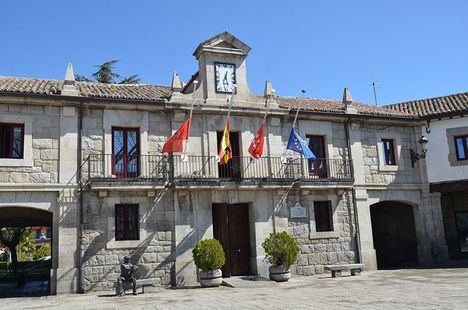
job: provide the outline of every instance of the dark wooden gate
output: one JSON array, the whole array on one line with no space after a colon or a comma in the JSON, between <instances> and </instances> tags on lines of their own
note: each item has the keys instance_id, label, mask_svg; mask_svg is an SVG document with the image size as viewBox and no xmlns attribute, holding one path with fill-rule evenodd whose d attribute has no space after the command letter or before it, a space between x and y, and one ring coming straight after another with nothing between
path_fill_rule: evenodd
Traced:
<instances>
[{"instance_id":1,"label":"dark wooden gate","mask_svg":"<svg viewBox=\"0 0 468 310\"><path fill-rule=\"evenodd\" d=\"M414 218L413 206L398 202L381 202L370 206L374 247L376 251L377 263L379 269L408 267L414 266L418 264L417 246L417 242Z\"/></svg>"},{"instance_id":2,"label":"dark wooden gate","mask_svg":"<svg viewBox=\"0 0 468 310\"><path fill-rule=\"evenodd\" d=\"M213 204L213 217L214 237L219 240L226 255L226 262L222 269L224 277L250 275L250 244L249 221L249 213L247 204Z\"/></svg>"}]
</instances>

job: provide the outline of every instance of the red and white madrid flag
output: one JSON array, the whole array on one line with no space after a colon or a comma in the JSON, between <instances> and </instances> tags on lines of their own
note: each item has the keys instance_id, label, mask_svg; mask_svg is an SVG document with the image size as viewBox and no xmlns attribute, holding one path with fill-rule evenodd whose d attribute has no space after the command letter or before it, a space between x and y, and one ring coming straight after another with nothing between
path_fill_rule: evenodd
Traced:
<instances>
[{"instance_id":1,"label":"red and white madrid flag","mask_svg":"<svg viewBox=\"0 0 468 310\"><path fill-rule=\"evenodd\" d=\"M260 158L261 157L263 152L264 138L264 124L262 123L258 131L250 145L248 149L248 152L256 159Z\"/></svg>"},{"instance_id":2,"label":"red and white madrid flag","mask_svg":"<svg viewBox=\"0 0 468 310\"><path fill-rule=\"evenodd\" d=\"M173 152L183 152L183 146L184 148L183 142L188 139L190 123L190 118L188 118L181 126L166 142L163 147L162 152L172 153Z\"/></svg>"}]
</instances>

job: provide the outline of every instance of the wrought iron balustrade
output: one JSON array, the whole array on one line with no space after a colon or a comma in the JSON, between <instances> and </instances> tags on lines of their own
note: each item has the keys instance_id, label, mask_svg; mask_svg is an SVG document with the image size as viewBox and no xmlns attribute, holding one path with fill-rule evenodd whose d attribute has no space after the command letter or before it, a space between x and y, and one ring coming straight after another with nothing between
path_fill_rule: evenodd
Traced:
<instances>
[{"instance_id":1,"label":"wrought iron balustrade","mask_svg":"<svg viewBox=\"0 0 468 310\"><path fill-rule=\"evenodd\" d=\"M163 155L149 155L127 154L91 154L88 158L88 179L94 179L98 178L105 179L109 178L120 179L132 179L141 178L139 179L167 178L168 174L167 163L167 156Z\"/></svg>"},{"instance_id":2,"label":"wrought iron balustrade","mask_svg":"<svg viewBox=\"0 0 468 310\"><path fill-rule=\"evenodd\" d=\"M221 180L230 181L253 180L263 180L300 179L305 181L320 180L351 180L351 166L349 160L341 159L323 159L309 160L298 157L262 157L258 159L237 156L233 157L225 164L220 164L218 156L210 156L190 155L186 156L176 155L132 155L92 154L87 158L87 173L88 179L155 179L196 180Z\"/></svg>"}]
</instances>

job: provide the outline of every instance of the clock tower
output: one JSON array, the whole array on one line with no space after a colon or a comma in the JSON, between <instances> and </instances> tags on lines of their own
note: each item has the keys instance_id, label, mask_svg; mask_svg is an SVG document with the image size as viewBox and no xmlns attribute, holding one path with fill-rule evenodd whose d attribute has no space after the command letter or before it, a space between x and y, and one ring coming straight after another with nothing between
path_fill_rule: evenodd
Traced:
<instances>
[{"instance_id":1,"label":"clock tower","mask_svg":"<svg viewBox=\"0 0 468 310\"><path fill-rule=\"evenodd\" d=\"M230 97L236 84L236 105L243 105L253 101L258 101L257 95L251 93L247 82L246 73L246 58L251 48L228 32L223 32L199 44L193 54L197 59L199 63L199 69L192 79L196 79L199 83L195 95L196 98L203 99L206 104L222 105L226 104L226 99ZM188 87L186 92L192 92L192 88Z\"/></svg>"}]
</instances>

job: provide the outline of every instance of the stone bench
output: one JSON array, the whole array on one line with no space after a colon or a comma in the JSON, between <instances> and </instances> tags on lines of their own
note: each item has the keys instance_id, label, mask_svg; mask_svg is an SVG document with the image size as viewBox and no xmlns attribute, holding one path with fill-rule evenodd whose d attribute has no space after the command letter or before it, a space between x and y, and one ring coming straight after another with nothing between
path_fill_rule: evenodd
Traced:
<instances>
[{"instance_id":1,"label":"stone bench","mask_svg":"<svg viewBox=\"0 0 468 310\"><path fill-rule=\"evenodd\" d=\"M158 278L148 278L144 279L136 279L136 284L137 288L140 287L142 288L142 293L143 295L145 291L145 287L150 286L161 283L161 280ZM124 282L124 291L127 289L132 287L132 283L130 282ZM117 281L115 285L116 289L116 295L118 295L119 294L118 289L118 285ZM124 294L125 296L125 291Z\"/></svg>"},{"instance_id":2,"label":"stone bench","mask_svg":"<svg viewBox=\"0 0 468 310\"><path fill-rule=\"evenodd\" d=\"M348 271L348 269L351 273L351 276L360 275L361 271L363 271L365 265L361 264L341 264L339 265L331 265L325 266L325 270L327 270L331 271L332 277L341 277L341 272L344 271Z\"/></svg>"}]
</instances>

